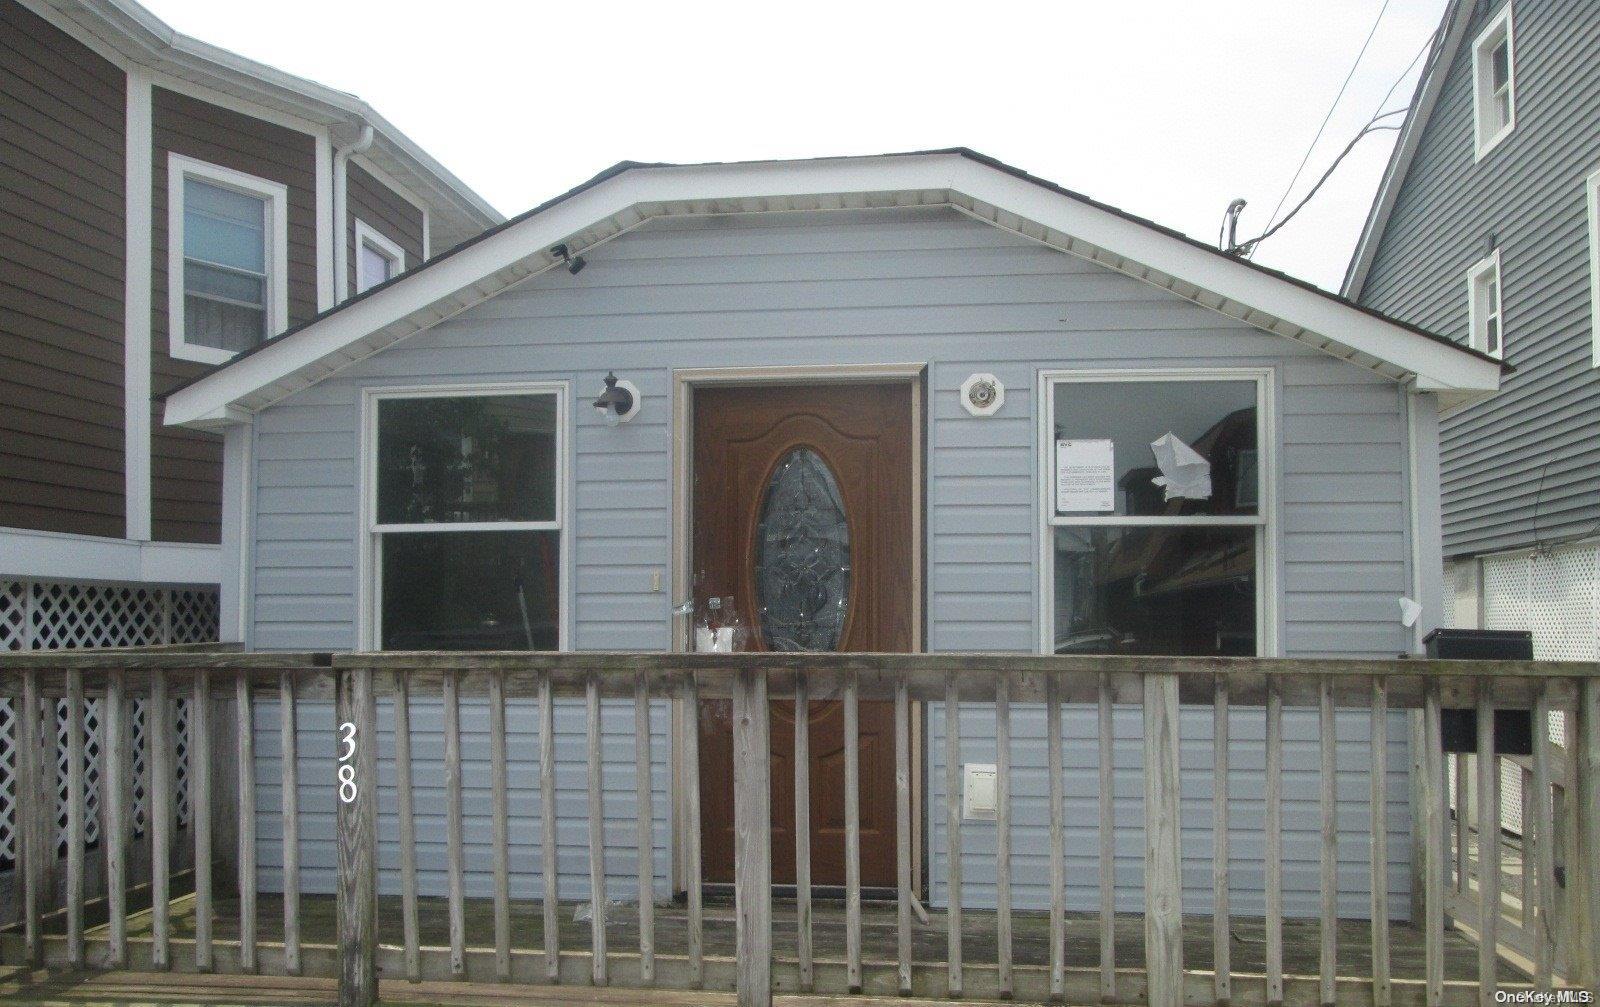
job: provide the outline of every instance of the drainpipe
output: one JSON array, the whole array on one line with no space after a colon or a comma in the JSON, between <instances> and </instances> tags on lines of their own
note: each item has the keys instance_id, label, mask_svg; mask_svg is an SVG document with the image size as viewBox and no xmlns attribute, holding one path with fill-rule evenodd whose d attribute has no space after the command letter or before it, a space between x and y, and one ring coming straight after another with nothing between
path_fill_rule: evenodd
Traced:
<instances>
[{"instance_id":1,"label":"drainpipe","mask_svg":"<svg viewBox=\"0 0 1600 1007\"><path fill-rule=\"evenodd\" d=\"M332 231L334 242L334 278L335 304L341 303L350 296L349 271L349 233L347 203L347 167L349 156L369 150L375 133L370 123L363 122L356 140L351 143L336 147L333 154L333 214Z\"/></svg>"}]
</instances>

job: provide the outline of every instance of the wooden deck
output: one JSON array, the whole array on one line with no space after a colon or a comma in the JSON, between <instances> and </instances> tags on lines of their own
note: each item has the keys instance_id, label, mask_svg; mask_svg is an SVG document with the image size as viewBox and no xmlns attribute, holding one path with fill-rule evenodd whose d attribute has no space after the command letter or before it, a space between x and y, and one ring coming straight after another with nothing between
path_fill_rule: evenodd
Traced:
<instances>
[{"instance_id":1,"label":"wooden deck","mask_svg":"<svg viewBox=\"0 0 1600 1007\"><path fill-rule=\"evenodd\" d=\"M615 989L599 990L586 986L590 925L575 903L560 906L563 975L572 985L541 989L534 980L539 968L517 969L517 985L492 983L494 915L492 899L466 900L467 981L426 970L421 984L399 979L399 897L382 897L378 912L381 945L382 996L385 1003L460 1003L733 1004L734 907L727 900L708 900L705 910L706 991L682 994L667 990L626 990L638 947L636 911L628 905L611 905L606 930ZM0 1003L321 1003L337 998L333 982L270 975L206 977L115 972L98 974L16 973L0 986ZM864 990L903 1005L917 1001L894 996L897 922L893 904L863 906L862 939ZM1016 911L1012 937L1019 998L1041 1000L1048 963L1048 914ZM995 970L995 915L969 909L962 914L968 995L981 1000ZM1234 916L1231 952L1237 1003L1256 1001L1249 991L1265 975L1263 919ZM835 996L794 996L796 931L793 901L779 899L774 904L774 981L793 1006L837 1003ZM1319 969L1320 926L1316 919L1291 919L1284 922L1284 969L1288 985L1315 984ZM1424 942L1420 929L1398 921L1390 929L1390 953L1398 1004L1424 982ZM659 906L654 919L658 974L670 985L686 959L689 927L681 905ZM1144 920L1139 914L1120 914L1116 923L1120 999L1138 1000L1142 985ZM818 901L813 912L818 979L844 966L845 930L842 904ZM337 921L332 897L304 895L299 919L307 960L333 952ZM1341 919L1338 931L1339 974L1358 986L1371 974L1368 922ZM1099 972L1099 918L1093 914L1069 914L1065 925L1068 969ZM1212 963L1212 921L1207 915L1184 917L1184 970L1206 991ZM919 977L934 977L945 972L946 919L938 910L913 930ZM1449 930L1444 953L1447 986L1476 998L1477 945ZM512 946L535 958L543 945L542 906L536 899L511 902ZM283 916L280 897L262 894L255 902L264 973L278 971L271 949L282 940ZM213 925L219 969L226 971L239 930L238 899L218 894ZM193 968L194 900L186 896L172 905L173 958L179 971ZM420 944L424 947L449 948L447 900L419 899ZM129 940L135 951L150 934L150 913L141 912L129 919ZM1527 980L1503 962L1500 981L1511 986ZM917 994L940 995L920 980ZM103 927L87 932L91 945Z\"/></svg>"}]
</instances>

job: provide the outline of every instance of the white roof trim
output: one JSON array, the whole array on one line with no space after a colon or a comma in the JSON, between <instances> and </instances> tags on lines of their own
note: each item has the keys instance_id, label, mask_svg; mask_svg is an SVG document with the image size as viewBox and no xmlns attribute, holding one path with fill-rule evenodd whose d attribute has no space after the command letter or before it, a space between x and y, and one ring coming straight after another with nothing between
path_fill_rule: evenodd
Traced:
<instances>
[{"instance_id":1,"label":"white roof trim","mask_svg":"<svg viewBox=\"0 0 1600 1007\"><path fill-rule=\"evenodd\" d=\"M271 67L177 31L133 0L29 0L28 7L54 22L71 24L133 63L324 126L348 128L371 124L388 168L445 210L463 217L460 238L505 220L502 214L359 97Z\"/></svg>"},{"instance_id":2,"label":"white roof trim","mask_svg":"<svg viewBox=\"0 0 1600 1007\"><path fill-rule=\"evenodd\" d=\"M1476 5L1475 0L1454 0L1452 8L1447 9L1419 85L1354 252L1341 289L1344 297L1359 299L1385 229L1432 112L1442 92L1446 78L1464 39Z\"/></svg>"},{"instance_id":3,"label":"white roof trim","mask_svg":"<svg viewBox=\"0 0 1600 1007\"><path fill-rule=\"evenodd\" d=\"M574 193L421 269L414 270L173 393L166 402L168 424L212 425L230 422L230 413L253 412L550 267L549 247L566 242L575 255L658 216L797 209L947 205L1017 233L1140 278L1260 328L1302 341L1389 377L1471 397L1498 390L1500 364L1152 226L957 151L844 159L629 168Z\"/></svg>"}]
</instances>

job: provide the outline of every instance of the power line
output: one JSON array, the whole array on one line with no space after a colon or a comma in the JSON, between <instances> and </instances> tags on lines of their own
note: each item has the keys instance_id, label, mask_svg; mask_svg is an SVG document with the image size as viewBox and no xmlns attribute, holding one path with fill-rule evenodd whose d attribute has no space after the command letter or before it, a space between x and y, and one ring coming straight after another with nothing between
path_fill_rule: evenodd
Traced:
<instances>
[{"instance_id":1,"label":"power line","mask_svg":"<svg viewBox=\"0 0 1600 1007\"><path fill-rule=\"evenodd\" d=\"M1387 112L1381 111L1399 86L1410 74L1424 54L1431 49L1443 26L1428 35L1401 74L1396 77L1377 106L1374 115L1356 135L1302 200L1282 219L1255 238L1244 242L1221 243L1219 234L1219 245L1234 253L1252 257L1258 245L1280 229L1304 207L1331 175L1336 167L1363 137L1372 132L1397 130L1403 127L1390 125L1377 126L1381 120L1409 111L1409 106ZM1236 218L1238 210L1243 210L1243 200L1236 200L1237 208L1231 203L1227 217ZM1281 198L1273 214L1274 219L1283 202ZM1224 229L1228 226L1225 218Z\"/></svg>"},{"instance_id":2,"label":"power line","mask_svg":"<svg viewBox=\"0 0 1600 1007\"><path fill-rule=\"evenodd\" d=\"M1373 117L1377 118L1397 88L1410 74L1424 54L1430 50L1442 29L1442 25L1428 35L1424 40L1422 45L1402 72L1393 82L1374 110Z\"/></svg>"},{"instance_id":3,"label":"power line","mask_svg":"<svg viewBox=\"0 0 1600 1007\"><path fill-rule=\"evenodd\" d=\"M1349 71L1289 183L1269 216L1268 229L1264 237L1276 229L1272 226L1294 187L1338 106L1371 42L1391 0L1383 0L1378 14ZM1254 245L1250 245L1251 251L1246 255L1253 255Z\"/></svg>"},{"instance_id":4,"label":"power line","mask_svg":"<svg viewBox=\"0 0 1600 1007\"><path fill-rule=\"evenodd\" d=\"M1371 133L1385 131L1397 131L1403 127L1393 124L1378 125L1379 120L1408 111L1407 107L1379 115L1368 122L1349 142L1323 174L1300 201L1280 220L1257 237L1233 246L1227 250L1236 254L1242 253L1247 257L1251 257L1259 244L1285 226L1315 195L1336 170L1342 161L1364 137Z\"/></svg>"}]
</instances>

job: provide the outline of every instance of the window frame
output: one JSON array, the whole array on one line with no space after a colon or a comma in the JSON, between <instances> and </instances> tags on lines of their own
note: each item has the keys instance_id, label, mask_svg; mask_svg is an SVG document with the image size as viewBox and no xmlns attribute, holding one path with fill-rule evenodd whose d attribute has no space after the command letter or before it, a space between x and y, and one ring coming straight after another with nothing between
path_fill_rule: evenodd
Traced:
<instances>
[{"instance_id":1,"label":"window frame","mask_svg":"<svg viewBox=\"0 0 1600 1007\"><path fill-rule=\"evenodd\" d=\"M1516 122L1516 59L1512 5L1508 0L1499 13L1490 20L1474 41L1472 51L1473 69L1472 80L1475 163L1484 159L1514 130ZM1507 50L1507 121L1491 134L1487 133L1489 111L1492 106L1493 89L1493 52L1503 40Z\"/></svg>"},{"instance_id":2,"label":"window frame","mask_svg":"<svg viewBox=\"0 0 1600 1007\"><path fill-rule=\"evenodd\" d=\"M359 294L404 272L406 259L404 248L358 217L354 221L354 248L355 294ZM368 245L392 263L393 269L389 277L364 285L362 245Z\"/></svg>"},{"instance_id":3,"label":"window frame","mask_svg":"<svg viewBox=\"0 0 1600 1007\"><path fill-rule=\"evenodd\" d=\"M1039 411L1036 461L1039 592L1039 653L1053 654L1055 641L1055 529L1061 527L1256 527L1255 558L1256 605L1255 610L1256 656L1279 655L1279 578L1281 522L1278 513L1275 369L1268 367L1254 368L1136 368L1040 370L1038 383ZM1160 383L1174 381L1251 381L1256 383L1258 498L1256 515L1121 516L1117 515L1057 515L1055 511L1053 454L1055 423L1055 390L1058 385L1076 383L1137 382Z\"/></svg>"},{"instance_id":4,"label":"window frame","mask_svg":"<svg viewBox=\"0 0 1600 1007\"><path fill-rule=\"evenodd\" d=\"M565 381L527 381L499 383L466 383L418 386L368 387L362 392L360 443L360 471L357 521L359 582L358 586L357 643L360 650L375 651L382 649L382 559L381 538L382 534L557 531L559 547L557 617L559 651L570 650L572 616L571 480L569 383ZM379 405L384 400L401 399L488 397L545 394L555 398L555 517L544 521L434 522L419 524L380 524L377 519Z\"/></svg>"},{"instance_id":5,"label":"window frame","mask_svg":"<svg viewBox=\"0 0 1600 1007\"><path fill-rule=\"evenodd\" d=\"M1469 319L1468 345L1497 359L1504 359L1507 342L1507 330L1504 309L1504 286L1500 252L1497 248L1489 255L1475 263L1468 271L1467 280ZM1480 287L1486 279L1492 277L1495 293L1493 311L1486 311L1480 304ZM1498 321L1498 347L1492 350L1488 347L1486 325L1490 317Z\"/></svg>"},{"instance_id":6,"label":"window frame","mask_svg":"<svg viewBox=\"0 0 1600 1007\"><path fill-rule=\"evenodd\" d=\"M281 183L170 151L167 166L167 217L168 355L174 358L215 365L232 361L238 352L188 341L186 334L184 222L185 211L184 182L189 178L265 200L267 209L264 224L265 249L266 321L263 342L272 339L288 326L288 262L287 257L288 209L288 187Z\"/></svg>"},{"instance_id":7,"label":"window frame","mask_svg":"<svg viewBox=\"0 0 1600 1007\"><path fill-rule=\"evenodd\" d=\"M1592 366L1600 369L1600 169L1596 169L1585 180L1585 199L1587 207L1588 235L1589 248L1588 253L1591 300L1591 324Z\"/></svg>"}]
</instances>

